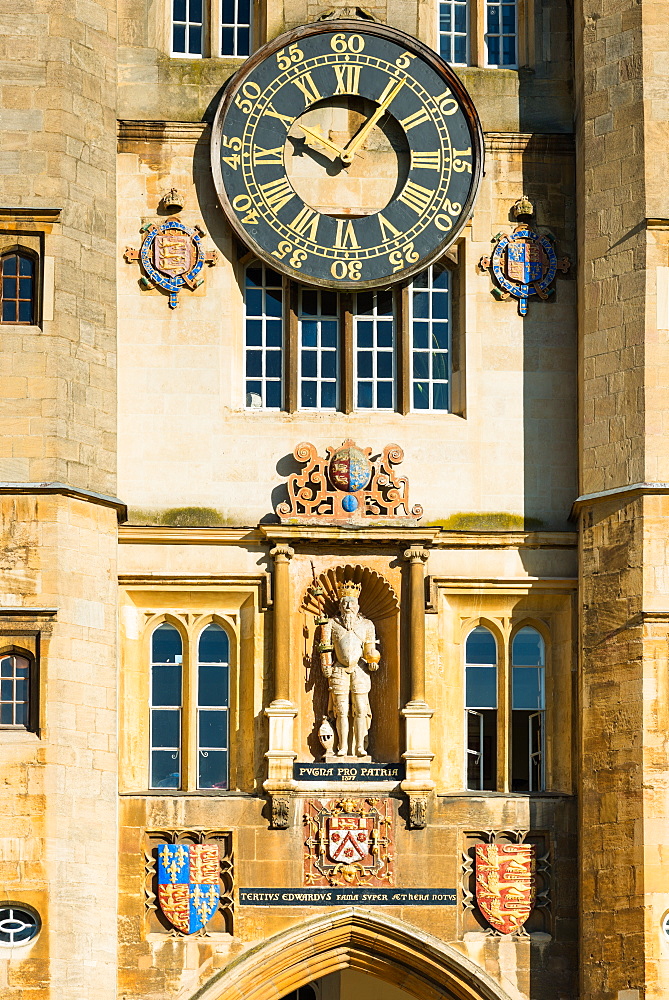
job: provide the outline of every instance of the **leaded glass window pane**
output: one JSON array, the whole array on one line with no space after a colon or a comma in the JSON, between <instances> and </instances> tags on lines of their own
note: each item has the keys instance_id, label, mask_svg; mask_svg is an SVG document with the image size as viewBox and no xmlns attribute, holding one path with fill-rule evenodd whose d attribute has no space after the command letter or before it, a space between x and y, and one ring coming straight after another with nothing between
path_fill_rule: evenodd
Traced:
<instances>
[{"instance_id":1,"label":"leaded glass window pane","mask_svg":"<svg viewBox=\"0 0 669 1000\"><path fill-rule=\"evenodd\" d=\"M518 29L517 0L486 0L486 29L485 33L486 63L488 67L497 67L516 68L518 64Z\"/></svg>"},{"instance_id":2,"label":"leaded glass window pane","mask_svg":"<svg viewBox=\"0 0 669 1000\"><path fill-rule=\"evenodd\" d=\"M202 57L204 50L203 46L204 38L203 0L172 0L172 55L185 55L193 57Z\"/></svg>"},{"instance_id":3,"label":"leaded glass window pane","mask_svg":"<svg viewBox=\"0 0 669 1000\"><path fill-rule=\"evenodd\" d=\"M154 630L151 639L151 696L150 719L150 788L179 788L181 784L181 727L183 678L182 673L183 649L181 635L175 627L168 623L163 623Z\"/></svg>"},{"instance_id":4,"label":"leaded glass window pane","mask_svg":"<svg viewBox=\"0 0 669 1000\"><path fill-rule=\"evenodd\" d=\"M279 410L282 405L283 346L283 282L279 274L260 262L254 262L245 270L245 329L246 351L246 407Z\"/></svg>"},{"instance_id":5,"label":"leaded glass window pane","mask_svg":"<svg viewBox=\"0 0 669 1000\"><path fill-rule=\"evenodd\" d=\"M415 278L409 290L411 341L411 368L412 408L416 411L448 411L450 404L449 400L451 343L451 307L450 272L434 264Z\"/></svg>"},{"instance_id":6,"label":"leaded glass window pane","mask_svg":"<svg viewBox=\"0 0 669 1000\"><path fill-rule=\"evenodd\" d=\"M229 716L229 640L224 628L213 622L203 630L198 643L197 716L198 744L198 788L228 788Z\"/></svg>"},{"instance_id":7,"label":"leaded glass window pane","mask_svg":"<svg viewBox=\"0 0 669 1000\"><path fill-rule=\"evenodd\" d=\"M358 292L354 297L353 321L354 325L355 389L355 405L357 409L392 410L395 404L394 394L395 372L395 321L392 291Z\"/></svg>"},{"instance_id":8,"label":"leaded glass window pane","mask_svg":"<svg viewBox=\"0 0 669 1000\"><path fill-rule=\"evenodd\" d=\"M441 55L447 62L459 65L467 65L470 59L469 52L470 47L469 26L469 0L441 0L439 7L439 50Z\"/></svg>"}]
</instances>

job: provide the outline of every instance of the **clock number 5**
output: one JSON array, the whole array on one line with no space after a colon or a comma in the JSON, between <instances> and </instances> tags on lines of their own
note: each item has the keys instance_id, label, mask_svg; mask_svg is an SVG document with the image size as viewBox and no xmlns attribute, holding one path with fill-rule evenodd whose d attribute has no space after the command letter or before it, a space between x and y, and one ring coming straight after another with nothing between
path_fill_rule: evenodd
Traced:
<instances>
[{"instance_id":1,"label":"clock number 5","mask_svg":"<svg viewBox=\"0 0 669 1000\"><path fill-rule=\"evenodd\" d=\"M243 114L250 114L253 109L253 102L261 95L261 89L258 84L253 81L247 81L242 88L242 93L245 97L241 97L239 93L236 94L234 100L235 105L241 110Z\"/></svg>"},{"instance_id":2,"label":"clock number 5","mask_svg":"<svg viewBox=\"0 0 669 1000\"><path fill-rule=\"evenodd\" d=\"M302 51L298 46L296 42L283 49L277 53L277 63L280 69L284 71L290 68L291 64L299 62L305 57Z\"/></svg>"}]
</instances>

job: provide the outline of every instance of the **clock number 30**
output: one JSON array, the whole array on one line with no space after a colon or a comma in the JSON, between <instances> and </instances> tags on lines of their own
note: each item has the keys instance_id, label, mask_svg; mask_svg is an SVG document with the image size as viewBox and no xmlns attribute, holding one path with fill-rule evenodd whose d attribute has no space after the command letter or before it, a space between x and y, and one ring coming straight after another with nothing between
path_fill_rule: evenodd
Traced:
<instances>
[{"instance_id":1,"label":"clock number 30","mask_svg":"<svg viewBox=\"0 0 669 1000\"><path fill-rule=\"evenodd\" d=\"M337 260L331 266L331 272L334 278L341 280L347 278L350 280L360 280L361 276L362 263L360 261L350 260L349 261Z\"/></svg>"}]
</instances>

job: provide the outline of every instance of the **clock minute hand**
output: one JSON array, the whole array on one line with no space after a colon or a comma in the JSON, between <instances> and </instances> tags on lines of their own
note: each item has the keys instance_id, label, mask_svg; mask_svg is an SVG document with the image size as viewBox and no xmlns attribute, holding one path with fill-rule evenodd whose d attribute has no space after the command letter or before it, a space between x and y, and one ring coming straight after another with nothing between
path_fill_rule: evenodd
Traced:
<instances>
[{"instance_id":1,"label":"clock minute hand","mask_svg":"<svg viewBox=\"0 0 669 1000\"><path fill-rule=\"evenodd\" d=\"M328 138L313 130L298 123L298 127L302 129L306 134L321 143L335 151L341 158L343 154L343 150Z\"/></svg>"},{"instance_id":2,"label":"clock minute hand","mask_svg":"<svg viewBox=\"0 0 669 1000\"><path fill-rule=\"evenodd\" d=\"M341 153L341 159L344 164L350 164L357 150L375 125L390 105L405 82L405 78L401 78L396 84L368 121L366 122Z\"/></svg>"}]
</instances>

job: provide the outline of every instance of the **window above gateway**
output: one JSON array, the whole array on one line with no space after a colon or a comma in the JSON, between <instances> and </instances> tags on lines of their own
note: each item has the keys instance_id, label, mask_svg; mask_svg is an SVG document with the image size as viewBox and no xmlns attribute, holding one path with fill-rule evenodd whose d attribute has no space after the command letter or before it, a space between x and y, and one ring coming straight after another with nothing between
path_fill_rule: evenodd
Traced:
<instances>
[{"instance_id":1,"label":"window above gateway","mask_svg":"<svg viewBox=\"0 0 669 1000\"><path fill-rule=\"evenodd\" d=\"M519 0L440 0L438 11L438 26L439 52L447 62L460 66L477 65L492 68L519 68Z\"/></svg>"},{"instance_id":2,"label":"window above gateway","mask_svg":"<svg viewBox=\"0 0 669 1000\"><path fill-rule=\"evenodd\" d=\"M252 11L251 0L213 0L210 4L203 0L172 0L171 52L174 57L201 58L206 56L219 57L246 57L251 53L252 37Z\"/></svg>"},{"instance_id":3,"label":"window above gateway","mask_svg":"<svg viewBox=\"0 0 669 1000\"><path fill-rule=\"evenodd\" d=\"M245 321L245 401L248 409L331 412L447 412L451 410L452 271L444 265L431 265L404 289L342 293L293 285L267 266L253 260L244 271Z\"/></svg>"}]
</instances>

